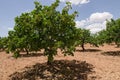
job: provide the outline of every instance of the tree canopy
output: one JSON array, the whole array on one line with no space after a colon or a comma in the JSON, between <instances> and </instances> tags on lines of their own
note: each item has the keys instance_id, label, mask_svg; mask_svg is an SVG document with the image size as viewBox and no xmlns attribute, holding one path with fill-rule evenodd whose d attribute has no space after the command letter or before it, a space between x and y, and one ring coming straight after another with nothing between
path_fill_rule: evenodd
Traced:
<instances>
[{"instance_id":1,"label":"tree canopy","mask_svg":"<svg viewBox=\"0 0 120 80\"><path fill-rule=\"evenodd\" d=\"M58 11L57 8L59 5L59 0L55 0L57 1L55 2L49 6L45 6L36 1L34 2L35 4L35 9L30 12L24 13L23 13L15 18L15 24L14 29L13 31L9 31L9 35L8 37L9 41L8 42L8 51L10 52L12 52L17 56L15 57L19 56L19 53L21 50L25 50L28 55L30 51L37 51L41 49L44 49L44 56L45 54L48 58L48 63L51 63L53 60L53 56L57 55L57 49L60 48L64 55L73 55L74 49L75 51L75 46L76 32L75 23L74 19L75 19L77 13L76 11L71 14L69 14L69 10L71 9L71 4L68 2L67 2L65 7L61 10L63 11Z\"/></svg>"}]
</instances>

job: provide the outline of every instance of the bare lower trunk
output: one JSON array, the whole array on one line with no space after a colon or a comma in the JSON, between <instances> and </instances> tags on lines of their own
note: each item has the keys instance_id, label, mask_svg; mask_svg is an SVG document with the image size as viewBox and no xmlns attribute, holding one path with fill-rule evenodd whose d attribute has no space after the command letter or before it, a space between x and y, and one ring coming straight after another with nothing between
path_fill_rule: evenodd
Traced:
<instances>
[{"instance_id":1,"label":"bare lower trunk","mask_svg":"<svg viewBox=\"0 0 120 80\"><path fill-rule=\"evenodd\" d=\"M53 63L51 61L47 61L47 65L51 65Z\"/></svg>"},{"instance_id":2,"label":"bare lower trunk","mask_svg":"<svg viewBox=\"0 0 120 80\"><path fill-rule=\"evenodd\" d=\"M29 53L28 49L25 48L25 50L28 56Z\"/></svg>"},{"instance_id":3,"label":"bare lower trunk","mask_svg":"<svg viewBox=\"0 0 120 80\"><path fill-rule=\"evenodd\" d=\"M53 54L49 54L48 57L48 59L47 64L50 65L52 64L53 60Z\"/></svg>"},{"instance_id":4,"label":"bare lower trunk","mask_svg":"<svg viewBox=\"0 0 120 80\"><path fill-rule=\"evenodd\" d=\"M81 45L83 51L85 51L84 44Z\"/></svg>"},{"instance_id":5,"label":"bare lower trunk","mask_svg":"<svg viewBox=\"0 0 120 80\"><path fill-rule=\"evenodd\" d=\"M54 54L53 56L54 52L53 54L54 51L52 49L48 49L48 53L49 51L48 55L48 59L47 64L50 65L52 64L54 57L53 59Z\"/></svg>"}]
</instances>

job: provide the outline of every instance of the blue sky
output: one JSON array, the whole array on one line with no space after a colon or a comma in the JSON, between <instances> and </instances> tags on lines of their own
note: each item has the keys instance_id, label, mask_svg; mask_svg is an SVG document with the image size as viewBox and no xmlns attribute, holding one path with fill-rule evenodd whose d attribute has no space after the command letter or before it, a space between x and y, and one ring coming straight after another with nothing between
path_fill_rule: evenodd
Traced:
<instances>
[{"instance_id":1,"label":"blue sky","mask_svg":"<svg viewBox=\"0 0 120 80\"><path fill-rule=\"evenodd\" d=\"M61 0L61 3L60 8L64 7L65 1L70 1L72 3L72 7L73 7L72 11L76 11L75 10L79 12L79 17L76 17L76 27L84 28L88 29L93 33L97 32L103 29L105 29L106 19L108 19L108 21L111 17L112 18L116 19L120 17L120 5L119 7L120 0ZM0 0L0 36L7 36L8 31L12 29L13 28L15 23L14 22L14 18L24 12L30 11L34 9L34 0L12 0L8 2L8 0ZM56 0L37 0L40 1L42 4L46 5L50 5L51 3L55 1Z\"/></svg>"}]
</instances>

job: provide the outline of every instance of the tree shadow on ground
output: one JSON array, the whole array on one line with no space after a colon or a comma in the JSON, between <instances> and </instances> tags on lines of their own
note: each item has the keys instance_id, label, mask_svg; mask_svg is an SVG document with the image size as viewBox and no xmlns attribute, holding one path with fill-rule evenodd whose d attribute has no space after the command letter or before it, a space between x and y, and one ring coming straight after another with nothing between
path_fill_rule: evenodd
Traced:
<instances>
[{"instance_id":1,"label":"tree shadow on ground","mask_svg":"<svg viewBox=\"0 0 120 80\"><path fill-rule=\"evenodd\" d=\"M55 60L51 65L47 65L47 63L41 63L43 64L38 63L34 65L31 67L24 68L26 69L22 72L16 72L11 75L10 76L10 80L88 80L88 74L94 73L93 68L94 68L93 65L89 64L84 61L80 62L80 61L73 60L71 61L65 60Z\"/></svg>"},{"instance_id":2,"label":"tree shadow on ground","mask_svg":"<svg viewBox=\"0 0 120 80\"><path fill-rule=\"evenodd\" d=\"M42 53L31 53L29 54L20 54L20 57L37 57L44 56L44 54Z\"/></svg>"},{"instance_id":3,"label":"tree shadow on ground","mask_svg":"<svg viewBox=\"0 0 120 80\"><path fill-rule=\"evenodd\" d=\"M104 55L116 56L120 56L120 51L108 51L106 52L100 53Z\"/></svg>"},{"instance_id":4,"label":"tree shadow on ground","mask_svg":"<svg viewBox=\"0 0 120 80\"><path fill-rule=\"evenodd\" d=\"M102 50L96 49L86 49L84 50L77 50L75 51L82 52L100 52Z\"/></svg>"}]
</instances>

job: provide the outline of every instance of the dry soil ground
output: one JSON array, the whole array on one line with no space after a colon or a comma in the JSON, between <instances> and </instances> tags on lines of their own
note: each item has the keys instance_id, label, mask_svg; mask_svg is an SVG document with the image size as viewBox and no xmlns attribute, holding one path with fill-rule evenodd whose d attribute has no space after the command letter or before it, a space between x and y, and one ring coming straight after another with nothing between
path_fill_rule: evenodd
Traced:
<instances>
[{"instance_id":1,"label":"dry soil ground","mask_svg":"<svg viewBox=\"0 0 120 80\"><path fill-rule=\"evenodd\" d=\"M90 80L91 77L92 79L99 80L120 80L120 57L119 52L120 54L120 48L115 48L115 46L114 45L110 45L100 46L99 48L93 47L92 47L89 45L84 46L86 47L87 51L83 52L82 53L81 48L77 48L77 51L76 51L74 56L68 56L64 57L64 56L60 54L55 57L55 60L71 60L86 61L88 63L92 64L94 67L93 71L95 71L94 73L90 74L89 75L90 79L89 77L88 80ZM15 60L12 56L11 58L11 54L5 54L5 52L0 52L0 80L8 80L8 76L13 73L17 71L22 71L24 67L29 66L31 66L35 64L36 63L43 63L47 61L47 58L40 54L41 55L28 56L24 56L20 58L16 59ZM107 54L111 54L111 55L107 55ZM112 55L114 54L115 54L117 55Z\"/></svg>"}]
</instances>

